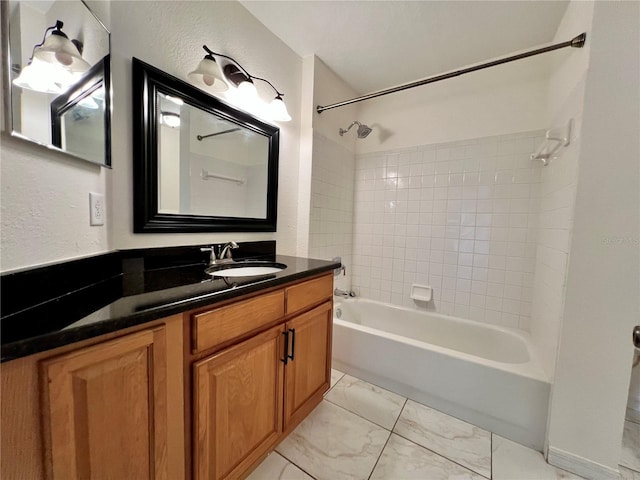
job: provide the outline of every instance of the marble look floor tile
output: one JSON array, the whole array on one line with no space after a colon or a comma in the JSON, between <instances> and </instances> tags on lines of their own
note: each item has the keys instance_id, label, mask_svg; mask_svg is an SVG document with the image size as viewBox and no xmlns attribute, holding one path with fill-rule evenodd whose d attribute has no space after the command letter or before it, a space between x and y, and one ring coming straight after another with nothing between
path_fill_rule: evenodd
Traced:
<instances>
[{"instance_id":1,"label":"marble look floor tile","mask_svg":"<svg viewBox=\"0 0 640 480\"><path fill-rule=\"evenodd\" d=\"M620 478L623 480L640 480L640 472L637 472L622 466L621 465L619 469L621 474Z\"/></svg>"},{"instance_id":2,"label":"marble look floor tile","mask_svg":"<svg viewBox=\"0 0 640 480\"><path fill-rule=\"evenodd\" d=\"M308 475L296 466L274 451L247 477L247 480L314 480Z\"/></svg>"},{"instance_id":3,"label":"marble look floor tile","mask_svg":"<svg viewBox=\"0 0 640 480\"><path fill-rule=\"evenodd\" d=\"M333 387L345 374L342 372L332 368L331 370L331 374L330 387Z\"/></svg>"},{"instance_id":4,"label":"marble look floor tile","mask_svg":"<svg viewBox=\"0 0 640 480\"><path fill-rule=\"evenodd\" d=\"M491 433L465 422L415 402L408 400L393 431L406 438L486 477L491 478Z\"/></svg>"},{"instance_id":5,"label":"marble look floor tile","mask_svg":"<svg viewBox=\"0 0 640 480\"><path fill-rule=\"evenodd\" d=\"M484 477L477 474L397 435L392 434L371 476L371 480L388 480L393 479L414 480L484 480Z\"/></svg>"},{"instance_id":6,"label":"marble look floor tile","mask_svg":"<svg viewBox=\"0 0 640 480\"><path fill-rule=\"evenodd\" d=\"M399 395L353 377L346 375L330 390L325 399L365 418L391 431L399 416L406 399Z\"/></svg>"},{"instance_id":7,"label":"marble look floor tile","mask_svg":"<svg viewBox=\"0 0 640 480\"><path fill-rule=\"evenodd\" d=\"M576 475L560 469L548 464L541 453L494 434L493 433L492 444L492 472L494 480L557 480L564 479L579 480L583 478Z\"/></svg>"},{"instance_id":8,"label":"marble look floor tile","mask_svg":"<svg viewBox=\"0 0 640 480\"><path fill-rule=\"evenodd\" d=\"M324 399L319 406L277 447L277 452L318 480L348 480L367 479L371 472L389 436L390 432Z\"/></svg>"},{"instance_id":9,"label":"marble look floor tile","mask_svg":"<svg viewBox=\"0 0 640 480\"><path fill-rule=\"evenodd\" d=\"M625 421L624 431L622 443L622 448L620 465L624 466L636 471L640 471L640 424L628 421Z\"/></svg>"}]
</instances>

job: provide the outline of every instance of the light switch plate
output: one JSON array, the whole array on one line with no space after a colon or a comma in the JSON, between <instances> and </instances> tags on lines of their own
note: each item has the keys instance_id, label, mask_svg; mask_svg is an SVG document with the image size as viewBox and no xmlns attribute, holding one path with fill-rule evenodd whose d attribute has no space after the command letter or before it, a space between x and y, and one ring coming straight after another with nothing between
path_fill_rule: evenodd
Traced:
<instances>
[{"instance_id":1,"label":"light switch plate","mask_svg":"<svg viewBox=\"0 0 640 480\"><path fill-rule=\"evenodd\" d=\"M104 195L98 193L90 192L90 225L97 226L104 225L105 219L105 214Z\"/></svg>"}]
</instances>

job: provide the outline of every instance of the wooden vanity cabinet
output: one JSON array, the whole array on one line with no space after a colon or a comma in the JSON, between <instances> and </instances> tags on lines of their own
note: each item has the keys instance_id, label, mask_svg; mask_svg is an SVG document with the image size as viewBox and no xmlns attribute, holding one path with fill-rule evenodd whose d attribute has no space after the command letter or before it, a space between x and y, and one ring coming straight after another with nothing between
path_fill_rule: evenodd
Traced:
<instances>
[{"instance_id":1,"label":"wooden vanity cabinet","mask_svg":"<svg viewBox=\"0 0 640 480\"><path fill-rule=\"evenodd\" d=\"M3 363L0 371L2 379L0 477L14 480L135 479L179 480L185 478L183 367L184 358L182 345L183 319L181 314L147 324Z\"/></svg>"},{"instance_id":2,"label":"wooden vanity cabinet","mask_svg":"<svg viewBox=\"0 0 640 480\"><path fill-rule=\"evenodd\" d=\"M331 373L332 307L331 302L326 302L310 311L295 317L287 322L286 327L291 337L292 355L285 368L284 403L284 429L289 430L300 422L319 402L325 392L329 389Z\"/></svg>"},{"instance_id":3,"label":"wooden vanity cabinet","mask_svg":"<svg viewBox=\"0 0 640 480\"><path fill-rule=\"evenodd\" d=\"M170 479L167 452L169 441L167 428L170 402L167 380L166 330L163 326L150 330L145 330L46 360L41 363L43 386L43 425L45 432L46 451L50 454L48 478L74 480L105 478Z\"/></svg>"},{"instance_id":4,"label":"wooden vanity cabinet","mask_svg":"<svg viewBox=\"0 0 640 480\"><path fill-rule=\"evenodd\" d=\"M15 480L155 479L160 480L244 478L322 399L330 384L333 280L331 273L256 293L207 308L187 312L4 363L0 370L2 397L0 404L0 477Z\"/></svg>"},{"instance_id":5,"label":"wooden vanity cabinet","mask_svg":"<svg viewBox=\"0 0 640 480\"><path fill-rule=\"evenodd\" d=\"M194 408L194 433L193 452L195 477L199 479L216 479L237 477L273 446L282 432L282 389L284 366L282 359L282 326L278 326L194 364L193 404Z\"/></svg>"},{"instance_id":6,"label":"wooden vanity cabinet","mask_svg":"<svg viewBox=\"0 0 640 480\"><path fill-rule=\"evenodd\" d=\"M265 325L273 323L273 312L280 311L274 299L283 300L282 310L283 314L275 326L194 362L193 367L193 430L192 441L194 478L198 480L214 480L244 477L319 403L330 385L331 363L332 306L331 300L333 280L329 275L212 310L195 314L192 319L195 351L202 342L206 319L215 318L224 325L224 318L230 315L236 318L234 333L244 339L241 324L246 326L245 334L254 330L260 321ZM242 304L251 306L248 318L238 314ZM254 308L261 302L265 302L266 309Z\"/></svg>"}]
</instances>

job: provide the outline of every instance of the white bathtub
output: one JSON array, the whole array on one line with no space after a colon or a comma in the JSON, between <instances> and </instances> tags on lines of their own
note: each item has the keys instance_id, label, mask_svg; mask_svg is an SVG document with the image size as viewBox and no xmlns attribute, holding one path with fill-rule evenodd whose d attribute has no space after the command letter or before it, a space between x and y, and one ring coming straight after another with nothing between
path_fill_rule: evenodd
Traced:
<instances>
[{"instance_id":1,"label":"white bathtub","mask_svg":"<svg viewBox=\"0 0 640 480\"><path fill-rule=\"evenodd\" d=\"M535 351L526 334L505 328L482 324L444 315L419 311L363 299L336 300L334 309L333 350L333 367L367 381L400 394L527 446L542 451L545 434L550 385L537 359Z\"/></svg>"}]
</instances>

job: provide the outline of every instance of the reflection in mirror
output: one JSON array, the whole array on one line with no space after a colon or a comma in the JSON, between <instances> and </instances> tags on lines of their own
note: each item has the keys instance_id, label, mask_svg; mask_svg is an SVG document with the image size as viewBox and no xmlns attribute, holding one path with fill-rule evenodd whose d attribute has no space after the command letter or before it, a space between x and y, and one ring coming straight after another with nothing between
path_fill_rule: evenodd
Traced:
<instances>
[{"instance_id":1,"label":"reflection in mirror","mask_svg":"<svg viewBox=\"0 0 640 480\"><path fill-rule=\"evenodd\" d=\"M9 112L12 135L63 151L76 157L110 167L110 71L109 67L110 33L82 0L18 1L2 1L3 35L8 35L8 57L11 67L5 78L7 89L11 99Z\"/></svg>"},{"instance_id":2,"label":"reflection in mirror","mask_svg":"<svg viewBox=\"0 0 640 480\"><path fill-rule=\"evenodd\" d=\"M132 58L134 137L134 231L138 233L151 232L276 231L279 129L229 105L197 88L136 59Z\"/></svg>"},{"instance_id":3,"label":"reflection in mirror","mask_svg":"<svg viewBox=\"0 0 640 480\"><path fill-rule=\"evenodd\" d=\"M109 67L108 56L93 67L76 83L70 86L66 92L58 96L51 102L52 144L70 153L97 163L102 163L106 152L109 158L110 142L110 132L105 121L106 101L106 94L105 81L108 77Z\"/></svg>"},{"instance_id":4,"label":"reflection in mirror","mask_svg":"<svg viewBox=\"0 0 640 480\"><path fill-rule=\"evenodd\" d=\"M180 98L158 93L160 114L158 118L158 209L160 213L185 214L226 217L242 217L266 219L267 213L266 209L269 141L267 137L237 124L185 103Z\"/></svg>"}]
</instances>

